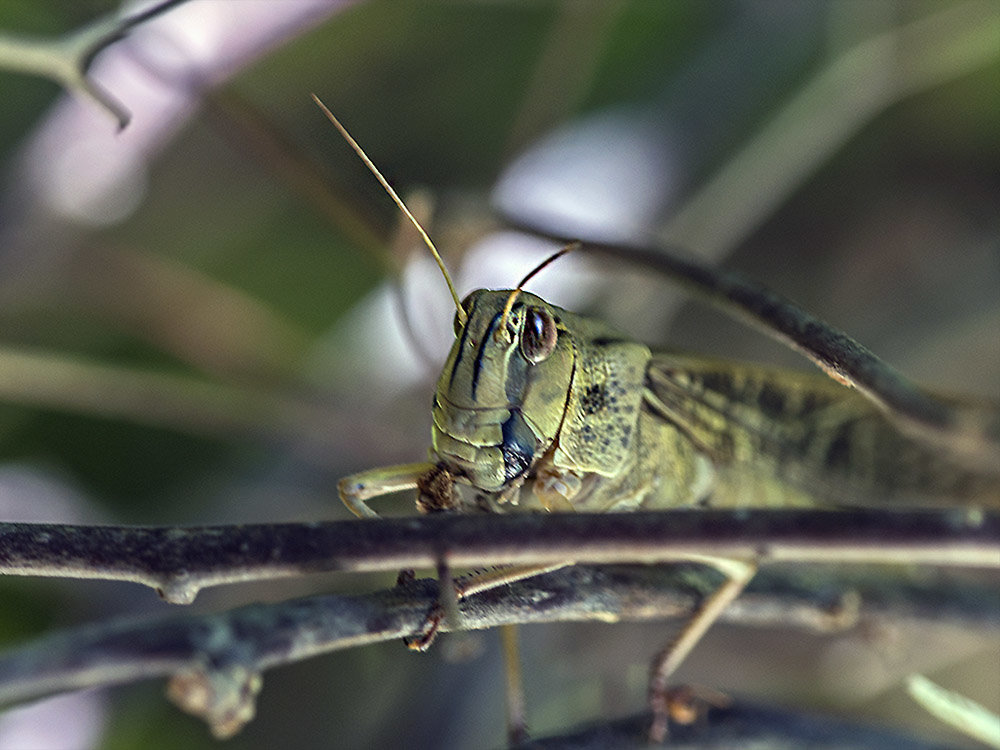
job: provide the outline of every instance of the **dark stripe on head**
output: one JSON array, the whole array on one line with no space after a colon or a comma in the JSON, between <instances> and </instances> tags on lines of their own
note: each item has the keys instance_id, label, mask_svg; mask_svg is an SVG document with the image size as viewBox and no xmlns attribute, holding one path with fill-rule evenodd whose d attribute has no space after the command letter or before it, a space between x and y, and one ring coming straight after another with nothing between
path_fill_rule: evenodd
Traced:
<instances>
[{"instance_id":1,"label":"dark stripe on head","mask_svg":"<svg viewBox=\"0 0 1000 750\"><path fill-rule=\"evenodd\" d=\"M458 345L456 356L449 379L449 388L452 387L458 368L463 356L464 348L471 322L473 310L475 309L474 303L467 312L467 318L466 323L462 330Z\"/></svg>"},{"instance_id":2,"label":"dark stripe on head","mask_svg":"<svg viewBox=\"0 0 1000 750\"><path fill-rule=\"evenodd\" d=\"M472 382L471 387L471 397L475 399L484 356L486 347L490 342L494 331L503 313L497 313L491 321L484 334L483 338L477 351L473 366Z\"/></svg>"}]
</instances>

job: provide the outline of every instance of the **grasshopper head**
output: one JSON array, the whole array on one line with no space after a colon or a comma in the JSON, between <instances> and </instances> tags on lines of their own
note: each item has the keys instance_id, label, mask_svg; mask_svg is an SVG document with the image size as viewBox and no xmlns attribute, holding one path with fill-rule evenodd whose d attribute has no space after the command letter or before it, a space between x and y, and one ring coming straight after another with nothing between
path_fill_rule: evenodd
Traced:
<instances>
[{"instance_id":1,"label":"grasshopper head","mask_svg":"<svg viewBox=\"0 0 1000 750\"><path fill-rule=\"evenodd\" d=\"M450 352L436 390L433 407L433 452L436 460L446 465L450 472L479 489L494 493L519 484L537 460L550 449L560 430L573 377L575 348L563 320L566 312L529 293L521 293L506 317L503 309L512 292L480 290L469 295L461 304L469 319L463 327L456 317L456 341Z\"/></svg>"}]
</instances>

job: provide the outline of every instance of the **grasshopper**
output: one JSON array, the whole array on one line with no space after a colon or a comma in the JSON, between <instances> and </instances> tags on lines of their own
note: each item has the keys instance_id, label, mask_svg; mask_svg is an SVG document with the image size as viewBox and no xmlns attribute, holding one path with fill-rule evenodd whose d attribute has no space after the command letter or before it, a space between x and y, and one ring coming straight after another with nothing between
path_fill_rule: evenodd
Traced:
<instances>
[{"instance_id":1,"label":"grasshopper","mask_svg":"<svg viewBox=\"0 0 1000 750\"><path fill-rule=\"evenodd\" d=\"M600 321L559 308L522 289L527 280L570 247L536 267L514 290L476 290L460 301L433 243L357 144L324 105L313 97L421 234L441 268L456 304L455 340L439 378L433 400L432 439L428 461L370 470L342 479L338 489L343 503L360 518L379 517L366 503L370 498L415 488L420 512L624 512L638 509L835 507L895 503L906 506L949 503L969 507L1000 504L1000 476L974 469L919 438L906 435L865 396L825 376L672 353L656 353ZM667 732L666 680L725 608L737 597L756 572L755 561L692 557L723 572L727 581L702 603L677 638L656 657L651 672L649 698L654 717L650 738L661 740ZM456 583L459 597L572 564L500 568Z\"/></svg>"}]
</instances>

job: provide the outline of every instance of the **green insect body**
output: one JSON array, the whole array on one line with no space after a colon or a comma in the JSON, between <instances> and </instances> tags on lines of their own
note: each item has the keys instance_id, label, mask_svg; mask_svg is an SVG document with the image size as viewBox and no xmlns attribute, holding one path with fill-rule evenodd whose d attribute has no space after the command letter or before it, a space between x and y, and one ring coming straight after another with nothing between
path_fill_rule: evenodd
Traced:
<instances>
[{"instance_id":1,"label":"green insect body","mask_svg":"<svg viewBox=\"0 0 1000 750\"><path fill-rule=\"evenodd\" d=\"M463 301L467 325L456 324L456 339L440 377L434 399L431 464L459 488L448 500L431 499L428 507L600 511L686 507L790 507L868 505L895 501L917 504L995 502L1000 493L995 477L980 477L953 464L933 450L907 438L863 396L823 376L673 354L655 354L601 322L568 312L522 291L507 316L503 309L512 292L479 290Z\"/></svg>"}]
</instances>

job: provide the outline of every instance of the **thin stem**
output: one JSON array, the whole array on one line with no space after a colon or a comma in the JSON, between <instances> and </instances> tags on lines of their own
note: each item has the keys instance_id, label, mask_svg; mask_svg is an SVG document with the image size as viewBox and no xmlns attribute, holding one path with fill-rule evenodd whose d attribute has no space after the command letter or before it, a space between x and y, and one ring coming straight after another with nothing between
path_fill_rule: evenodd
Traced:
<instances>
[{"instance_id":1,"label":"thin stem","mask_svg":"<svg viewBox=\"0 0 1000 750\"><path fill-rule=\"evenodd\" d=\"M124 420L130 422L167 427L189 433L229 438L240 435L303 436L317 407L303 400L262 388L247 387L183 375L120 367L52 353L23 350L0 346L0 400Z\"/></svg>"},{"instance_id":2,"label":"thin stem","mask_svg":"<svg viewBox=\"0 0 1000 750\"><path fill-rule=\"evenodd\" d=\"M908 96L927 90L995 62L1000 54L1000 14L994 2L951 3L940 10L859 43L838 56L801 87L739 151L726 160L724 167L676 210L657 235L663 244L689 246L710 258L722 258L767 219L828 157L891 105Z\"/></svg>"}]
</instances>

